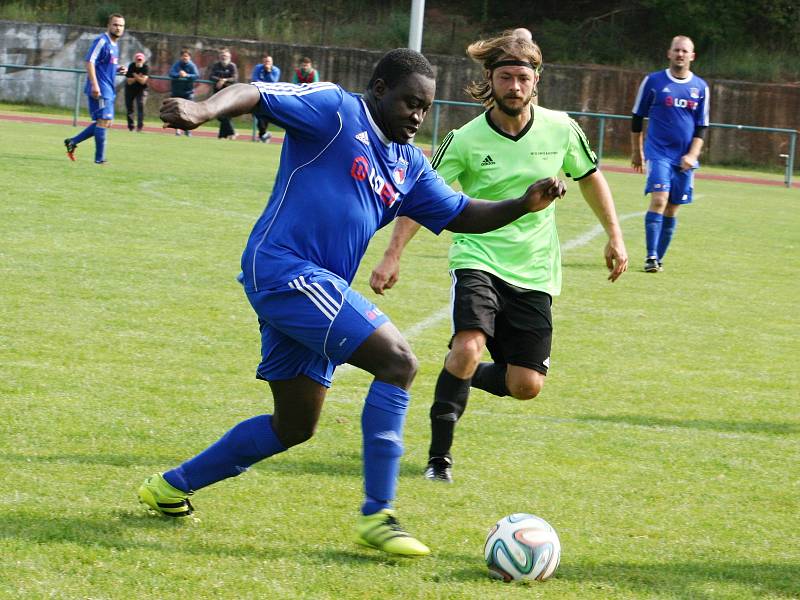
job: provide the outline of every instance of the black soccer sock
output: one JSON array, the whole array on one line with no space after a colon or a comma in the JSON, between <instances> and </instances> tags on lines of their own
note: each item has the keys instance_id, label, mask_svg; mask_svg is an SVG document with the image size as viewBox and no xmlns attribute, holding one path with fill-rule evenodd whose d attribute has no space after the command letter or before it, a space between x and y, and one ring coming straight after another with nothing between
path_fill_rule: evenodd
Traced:
<instances>
[{"instance_id":1,"label":"black soccer sock","mask_svg":"<svg viewBox=\"0 0 800 600\"><path fill-rule=\"evenodd\" d=\"M478 367L471 380L471 386L480 389L497 396L508 396L510 393L506 385L506 379L507 365L498 363L488 362L482 362Z\"/></svg>"},{"instance_id":2,"label":"black soccer sock","mask_svg":"<svg viewBox=\"0 0 800 600\"><path fill-rule=\"evenodd\" d=\"M470 379L459 379L443 368L438 378L434 395L434 401L430 409L431 429L432 436L429 451L429 457L440 456L450 457L450 451L453 441L453 436L456 423L463 413L467 403L470 385Z\"/></svg>"}]
</instances>

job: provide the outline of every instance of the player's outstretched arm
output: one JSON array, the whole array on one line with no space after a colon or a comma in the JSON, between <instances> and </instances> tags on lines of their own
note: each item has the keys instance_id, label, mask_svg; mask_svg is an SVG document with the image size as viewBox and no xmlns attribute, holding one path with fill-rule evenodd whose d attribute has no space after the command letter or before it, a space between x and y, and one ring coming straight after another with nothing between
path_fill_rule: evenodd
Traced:
<instances>
[{"instance_id":1,"label":"player's outstretched arm","mask_svg":"<svg viewBox=\"0 0 800 600\"><path fill-rule=\"evenodd\" d=\"M471 199L462 212L449 223L445 228L453 232L462 233L483 233L494 230L514 221L527 213L537 212L546 208L556 199L565 196L566 188L564 182L554 177L542 179L529 186L525 194L519 198L500 201L488 201Z\"/></svg>"},{"instance_id":2,"label":"player's outstretched arm","mask_svg":"<svg viewBox=\"0 0 800 600\"><path fill-rule=\"evenodd\" d=\"M372 271L370 279L370 286L375 293L383 295L385 290L391 289L399 279L399 265L403 250L420 228L418 223L407 217L398 217L396 221L390 241L382 259Z\"/></svg>"},{"instance_id":3,"label":"player's outstretched arm","mask_svg":"<svg viewBox=\"0 0 800 600\"><path fill-rule=\"evenodd\" d=\"M604 257L609 273L608 279L612 282L616 281L628 268L628 257L622 233L617 216L612 194L605 178L600 171L596 171L578 182L584 199L595 214L608 236L608 241L604 250Z\"/></svg>"},{"instance_id":4,"label":"player's outstretched arm","mask_svg":"<svg viewBox=\"0 0 800 600\"><path fill-rule=\"evenodd\" d=\"M256 87L248 84L235 84L215 94L203 102L198 102L177 98L168 98L161 104L160 117L167 127L190 130L221 115L233 117L253 111L258 105L260 101L260 93Z\"/></svg>"}]
</instances>

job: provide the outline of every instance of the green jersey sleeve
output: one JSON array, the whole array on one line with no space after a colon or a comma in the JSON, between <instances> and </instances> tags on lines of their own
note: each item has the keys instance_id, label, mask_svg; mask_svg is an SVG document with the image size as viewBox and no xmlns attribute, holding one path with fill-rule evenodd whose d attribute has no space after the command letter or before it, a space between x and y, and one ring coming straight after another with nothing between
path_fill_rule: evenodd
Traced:
<instances>
[{"instance_id":1,"label":"green jersey sleeve","mask_svg":"<svg viewBox=\"0 0 800 600\"><path fill-rule=\"evenodd\" d=\"M455 141L455 131L450 131L446 136L435 153L431 161L432 166L448 185L452 184L464 170L463 162L458 151L458 145Z\"/></svg>"},{"instance_id":2,"label":"green jersey sleeve","mask_svg":"<svg viewBox=\"0 0 800 600\"><path fill-rule=\"evenodd\" d=\"M580 180L596 170L597 158L595 154L592 150L584 133L576 121L570 118L569 121L569 128L568 147L563 160L563 169L565 174L575 180Z\"/></svg>"}]
</instances>

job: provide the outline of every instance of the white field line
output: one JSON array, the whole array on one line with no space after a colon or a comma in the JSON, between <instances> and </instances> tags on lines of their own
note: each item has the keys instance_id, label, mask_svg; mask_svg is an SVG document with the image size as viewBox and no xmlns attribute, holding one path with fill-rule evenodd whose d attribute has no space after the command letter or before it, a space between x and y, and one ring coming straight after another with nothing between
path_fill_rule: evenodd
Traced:
<instances>
[{"instance_id":1,"label":"white field line","mask_svg":"<svg viewBox=\"0 0 800 600\"><path fill-rule=\"evenodd\" d=\"M143 181L138 185L141 192L166 203L170 203L179 206L210 213L240 219L246 222L254 222L258 215L254 213L246 213L210 206L199 204L170 195L156 188L159 186L163 187L166 182L173 183L176 179L166 179ZM187 190L186 193L191 195L191 190Z\"/></svg>"},{"instance_id":2,"label":"white field line","mask_svg":"<svg viewBox=\"0 0 800 600\"><path fill-rule=\"evenodd\" d=\"M437 324L441 321L449 317L450 311L450 307L448 304L421 321L414 324L401 332L406 339L412 340L422 332ZM564 253L586 245L605 231L599 223L591 229L575 238L561 244L561 251ZM337 368L336 375L344 375L349 372L356 369L353 365L346 364ZM644 216L644 212L627 213L617 218L622 222L632 218Z\"/></svg>"}]
</instances>

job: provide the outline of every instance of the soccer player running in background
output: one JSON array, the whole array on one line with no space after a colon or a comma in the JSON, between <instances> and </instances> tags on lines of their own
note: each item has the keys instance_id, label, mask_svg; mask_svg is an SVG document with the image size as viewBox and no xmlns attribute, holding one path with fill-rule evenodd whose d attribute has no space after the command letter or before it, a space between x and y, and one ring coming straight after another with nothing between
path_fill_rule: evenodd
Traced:
<instances>
[{"instance_id":1,"label":"soccer player running in background","mask_svg":"<svg viewBox=\"0 0 800 600\"><path fill-rule=\"evenodd\" d=\"M117 42L124 32L125 20L120 14L113 14L109 17L107 32L96 38L92 43L86 56L87 81L85 86L92 123L75 137L64 139L68 158L74 162L76 147L82 142L92 137L95 141L95 164L103 164L107 162L105 158L106 132L111 126L114 116L114 101L116 96L115 83L116 73L125 75L125 68L119 65L119 50Z\"/></svg>"},{"instance_id":2,"label":"soccer player running in background","mask_svg":"<svg viewBox=\"0 0 800 600\"><path fill-rule=\"evenodd\" d=\"M263 354L256 376L270 383L275 411L238 423L217 442L176 468L149 477L139 489L139 499L159 514L176 517L191 515L190 494L215 482L240 474L253 464L312 438L336 366L347 362L375 376L367 394L361 418L365 497L356 526L358 543L396 555L417 556L429 554L429 548L400 528L392 506L399 472L404 421L417 362L405 338L377 307L349 286L373 233L399 215L410 216L437 234L442 230L480 232L503 226L529 212L543 210L564 193L563 183L553 176L522 189L519 197L498 203L474 200L447 187L412 141L433 101L435 84L432 67L422 55L406 48L388 52L377 64L363 99L330 82L299 85L284 83L236 84L199 103L178 99L165 100L160 116L167 126L189 130L221 114L232 116L254 111L285 129L287 135L271 198L252 231L242 257L242 284L259 320Z\"/></svg>"},{"instance_id":3,"label":"soccer player running in background","mask_svg":"<svg viewBox=\"0 0 800 600\"><path fill-rule=\"evenodd\" d=\"M689 69L695 58L693 42L690 38L680 35L673 38L667 54L669 65L667 69L648 74L641 83L633 106L631 163L635 171L642 172L645 160L647 179L644 194L651 194L649 209L645 216L646 256L644 267L645 272L659 272L663 270L662 262L677 227L677 213L681 205L691 203L693 191L693 170L699 167L699 158L709 120L710 101L708 84ZM643 147L643 117L650 117Z\"/></svg>"},{"instance_id":4,"label":"soccer player running in background","mask_svg":"<svg viewBox=\"0 0 800 600\"><path fill-rule=\"evenodd\" d=\"M452 482L452 448L455 425L465 411L471 385L497 396L532 399L540 393L549 367L552 331L551 302L561 289L561 258L553 203L544 210L523 216L506 226L487 233L456 233L449 252L449 266L453 282L452 299L453 338L437 383L430 412L432 437L425 477L433 481ZM628 259L610 188L596 165L596 158L579 126L566 114L534 105L542 60L538 45L510 33L473 43L466 49L469 56L484 67L485 80L471 84L468 92L488 110L444 138L431 163L447 183L458 180L466 194L494 200L524 192L528 181L555 176L561 171L578 182L583 198L592 209L609 237L603 253L612 283L626 270ZM383 258L371 275L370 286L379 295L398 281L401 251L420 226L409 218L399 219ZM480 362L485 346L495 362Z\"/></svg>"}]
</instances>

